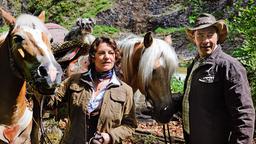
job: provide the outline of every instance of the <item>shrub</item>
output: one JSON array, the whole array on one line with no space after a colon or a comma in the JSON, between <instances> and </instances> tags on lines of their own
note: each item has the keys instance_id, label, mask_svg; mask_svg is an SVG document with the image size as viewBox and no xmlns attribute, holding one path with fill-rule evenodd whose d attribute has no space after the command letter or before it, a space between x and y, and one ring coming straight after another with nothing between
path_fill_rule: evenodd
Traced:
<instances>
[{"instance_id":1,"label":"shrub","mask_svg":"<svg viewBox=\"0 0 256 144\"><path fill-rule=\"evenodd\" d=\"M247 4L245 6L243 0L239 0L234 6L236 13L234 13L234 15L232 23L230 23L230 30L232 31L244 39L243 45L234 50L233 55L233 56L238 58L243 65L244 65L246 69L248 74L248 78L251 88L252 95L254 102L254 106L256 103L256 77L255 73L256 69L256 24L255 26L256 19L256 15L255 17L256 11L256 5L254 1L253 0L249 0ZM240 6L243 5L244 7Z\"/></svg>"}]
</instances>

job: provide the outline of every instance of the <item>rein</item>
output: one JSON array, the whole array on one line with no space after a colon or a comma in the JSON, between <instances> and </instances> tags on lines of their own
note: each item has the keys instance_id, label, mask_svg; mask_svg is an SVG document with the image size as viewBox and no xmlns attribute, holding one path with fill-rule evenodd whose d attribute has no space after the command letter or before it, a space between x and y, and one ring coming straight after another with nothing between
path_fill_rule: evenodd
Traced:
<instances>
[{"instance_id":1,"label":"rein","mask_svg":"<svg viewBox=\"0 0 256 144\"><path fill-rule=\"evenodd\" d=\"M172 141L171 141L170 130L169 130L169 127L168 124L163 124L163 135L164 135L165 144L168 144L168 140L170 144ZM165 129L167 129L168 135L166 136L166 133L165 132L166 130ZM165 128L165 126L167 127ZM167 138L169 139L167 140ZM168 137L167 137L168 136Z\"/></svg>"},{"instance_id":2,"label":"rein","mask_svg":"<svg viewBox=\"0 0 256 144\"><path fill-rule=\"evenodd\" d=\"M40 104L40 117L39 115L40 119L40 128L42 136L41 135L42 141L43 142L45 142L47 144L52 144L51 140L50 140L45 131L43 124L43 107L45 96L43 96L41 101Z\"/></svg>"},{"instance_id":3,"label":"rein","mask_svg":"<svg viewBox=\"0 0 256 144\"><path fill-rule=\"evenodd\" d=\"M52 144L51 140L50 139L47 135L44 128L43 121L43 107L45 99L45 96L42 96L42 99L37 101L40 101L39 118L39 124L33 117L33 120L37 126L39 126L41 133L42 137L41 135L40 143L46 142L44 143L48 144ZM32 95L38 94L42 95L43 94L38 93L33 87L34 86L28 85L29 87L28 89L32 90L26 93L30 93Z\"/></svg>"},{"instance_id":4,"label":"rein","mask_svg":"<svg viewBox=\"0 0 256 144\"><path fill-rule=\"evenodd\" d=\"M170 130L168 124L169 123L165 124L162 125L164 138L165 144L168 144L168 142L171 143L172 142L170 134ZM152 106L152 101L148 98L147 94L145 91L145 95L146 101L148 101ZM167 130L168 135L166 135L166 128Z\"/></svg>"},{"instance_id":5,"label":"rein","mask_svg":"<svg viewBox=\"0 0 256 144\"><path fill-rule=\"evenodd\" d=\"M7 49L8 47L8 54L10 63L10 67L14 75L21 79L25 79L25 75L23 75L21 70L20 69L17 65L13 55L12 48L12 44L10 38L10 33L12 29L11 29L8 34L6 38L8 42L7 47L8 45Z\"/></svg>"}]
</instances>

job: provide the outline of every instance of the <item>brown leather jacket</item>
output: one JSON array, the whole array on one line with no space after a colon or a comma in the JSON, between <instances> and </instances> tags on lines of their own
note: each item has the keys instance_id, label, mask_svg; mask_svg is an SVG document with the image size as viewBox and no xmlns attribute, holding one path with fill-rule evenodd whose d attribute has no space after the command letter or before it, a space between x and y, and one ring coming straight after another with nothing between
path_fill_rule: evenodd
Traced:
<instances>
[{"instance_id":1,"label":"brown leather jacket","mask_svg":"<svg viewBox=\"0 0 256 144\"><path fill-rule=\"evenodd\" d=\"M137 125L135 117L135 111L132 88L125 83L120 80L120 85L113 84L109 86L104 95L104 96L97 126L97 131L109 133L113 139L113 143L121 143L123 139L127 138L127 137L132 135ZM89 77L89 73L87 71L86 73L73 75L62 82L61 86L56 90L56 96L60 98L61 101L65 101L69 103L69 122L62 140L62 143L69 144L85 144L86 142L87 127L86 124L86 117L87 107L92 91L90 88L92 84Z\"/></svg>"},{"instance_id":2,"label":"brown leather jacket","mask_svg":"<svg viewBox=\"0 0 256 144\"><path fill-rule=\"evenodd\" d=\"M251 144L253 140L253 136L255 116L255 112L251 97L250 88L248 82L245 68L235 59L223 52L220 45L209 57L208 56L198 68L193 71L191 85L189 96L189 111L190 135L185 136L186 142L193 144ZM187 77L190 74L193 64L188 69Z\"/></svg>"}]
</instances>

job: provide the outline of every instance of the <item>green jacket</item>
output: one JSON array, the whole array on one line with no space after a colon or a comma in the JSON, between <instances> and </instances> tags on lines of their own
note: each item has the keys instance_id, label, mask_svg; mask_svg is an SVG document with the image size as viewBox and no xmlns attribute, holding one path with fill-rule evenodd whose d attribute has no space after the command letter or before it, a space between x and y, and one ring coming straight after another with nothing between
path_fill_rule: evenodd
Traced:
<instances>
[{"instance_id":1,"label":"green jacket","mask_svg":"<svg viewBox=\"0 0 256 144\"><path fill-rule=\"evenodd\" d=\"M132 135L135 130L137 123L135 117L135 107L133 97L133 93L132 88L125 83L120 80L120 85L113 84L109 86L104 95L103 101L97 126L97 131L109 133L113 139L113 143L121 143L123 139L124 139ZM86 116L87 106L89 101L92 94L92 90L91 89L92 83L90 80L88 71L87 73L73 75L62 82L60 86L56 92L56 96L63 102L68 102L69 118L69 122L67 127L63 138L61 143L70 144L85 144L86 142L87 127L86 124Z\"/></svg>"}]
</instances>

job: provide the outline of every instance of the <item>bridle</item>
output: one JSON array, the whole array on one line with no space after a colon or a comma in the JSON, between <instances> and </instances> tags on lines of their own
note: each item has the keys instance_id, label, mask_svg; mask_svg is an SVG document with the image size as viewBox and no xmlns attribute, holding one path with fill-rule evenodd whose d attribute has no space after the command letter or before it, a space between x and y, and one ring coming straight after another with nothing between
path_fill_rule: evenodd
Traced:
<instances>
[{"instance_id":1,"label":"bridle","mask_svg":"<svg viewBox=\"0 0 256 144\"><path fill-rule=\"evenodd\" d=\"M170 134L170 132L168 124L163 124L163 132L165 143L166 144L168 144L168 141L169 139L169 143L171 143L172 142ZM165 133L166 130L167 129L168 134L166 137L166 131ZM165 127L166 125L166 129ZM167 137L168 139L167 141Z\"/></svg>"},{"instance_id":2,"label":"bridle","mask_svg":"<svg viewBox=\"0 0 256 144\"><path fill-rule=\"evenodd\" d=\"M10 37L12 29L11 29L6 37L7 42L8 40L7 46L9 46L8 49L8 55L10 63L10 68L15 76L16 76L21 79L25 79L25 76L22 72L20 68L20 66L19 68L14 58L12 50L12 45Z\"/></svg>"},{"instance_id":3,"label":"bridle","mask_svg":"<svg viewBox=\"0 0 256 144\"><path fill-rule=\"evenodd\" d=\"M168 142L171 143L172 141L170 133L170 131L168 123L166 124L164 124L162 125L164 138L165 144L168 144ZM153 104L152 100L150 100L148 95L146 91L144 91L145 95L145 100L148 101L153 107L152 102ZM147 86L145 86L145 89L147 89ZM167 129L167 134L169 135L166 135L166 131Z\"/></svg>"}]
</instances>

